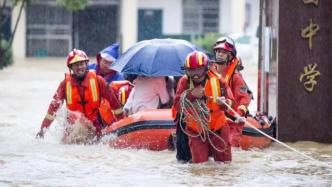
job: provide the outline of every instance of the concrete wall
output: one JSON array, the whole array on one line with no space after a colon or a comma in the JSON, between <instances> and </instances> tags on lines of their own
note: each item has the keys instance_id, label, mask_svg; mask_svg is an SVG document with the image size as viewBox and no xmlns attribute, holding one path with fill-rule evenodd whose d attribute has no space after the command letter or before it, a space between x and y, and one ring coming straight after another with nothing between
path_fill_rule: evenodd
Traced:
<instances>
[{"instance_id":1,"label":"concrete wall","mask_svg":"<svg viewBox=\"0 0 332 187\"><path fill-rule=\"evenodd\" d=\"M219 32L227 34L232 33L242 32L244 28L245 16L245 0L231 0L233 1L225 0L220 0L220 8L219 13L220 17L219 24Z\"/></svg>"},{"instance_id":2,"label":"concrete wall","mask_svg":"<svg viewBox=\"0 0 332 187\"><path fill-rule=\"evenodd\" d=\"M26 50L26 14L25 9L23 9L19 24L18 25L15 36L13 42L12 49L13 47L13 54L15 63L21 61L15 59L20 59L25 58ZM12 14L12 30L14 30L15 24L18 17L21 4L20 3L15 7L14 8Z\"/></svg>"},{"instance_id":3,"label":"concrete wall","mask_svg":"<svg viewBox=\"0 0 332 187\"><path fill-rule=\"evenodd\" d=\"M249 4L251 7L251 11L249 15L250 17L250 22L247 28L246 32L249 32L251 34L256 34L257 28L259 24L259 0L246 0L245 4Z\"/></svg>"},{"instance_id":4,"label":"concrete wall","mask_svg":"<svg viewBox=\"0 0 332 187\"><path fill-rule=\"evenodd\" d=\"M232 32L242 32L244 28L245 16L245 0L232 0L231 3L231 14L232 28Z\"/></svg>"},{"instance_id":5,"label":"concrete wall","mask_svg":"<svg viewBox=\"0 0 332 187\"><path fill-rule=\"evenodd\" d=\"M138 13L137 9L138 5L138 1L136 0L121 0L120 11L121 18L120 21L120 34L122 46L122 51L124 51L127 49L137 41L137 33Z\"/></svg>"}]
</instances>

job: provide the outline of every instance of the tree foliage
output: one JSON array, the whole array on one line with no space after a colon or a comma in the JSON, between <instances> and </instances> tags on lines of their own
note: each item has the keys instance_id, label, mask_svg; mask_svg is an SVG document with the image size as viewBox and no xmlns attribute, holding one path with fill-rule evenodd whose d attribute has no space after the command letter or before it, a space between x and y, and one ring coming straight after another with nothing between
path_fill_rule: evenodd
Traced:
<instances>
[{"instance_id":1,"label":"tree foliage","mask_svg":"<svg viewBox=\"0 0 332 187\"><path fill-rule=\"evenodd\" d=\"M196 37L193 41L193 43L203 48L207 53L212 54L213 54L213 45L216 41L221 35L218 33L210 33L205 35Z\"/></svg>"},{"instance_id":2,"label":"tree foliage","mask_svg":"<svg viewBox=\"0 0 332 187\"><path fill-rule=\"evenodd\" d=\"M20 19L22 14L23 8L31 1L29 0L12 0L6 1L8 0L3 0L0 6L0 67L1 69L6 66L10 65L12 62L12 55L11 48L14 36L16 32L18 25ZM10 1L13 9L16 6L21 2L20 7L18 18L16 20L15 25L13 30L10 34L8 41L4 41L2 30L3 32L3 27L8 19L9 19L9 16L3 14L3 10L8 6L7 4Z\"/></svg>"},{"instance_id":3,"label":"tree foliage","mask_svg":"<svg viewBox=\"0 0 332 187\"><path fill-rule=\"evenodd\" d=\"M67 9L71 11L75 11L84 10L86 8L88 1L89 0L57 0L57 3L62 6L66 7Z\"/></svg>"},{"instance_id":4,"label":"tree foliage","mask_svg":"<svg viewBox=\"0 0 332 187\"><path fill-rule=\"evenodd\" d=\"M9 45L7 41L3 39L1 42L1 45L2 49L0 49L3 54L2 54L1 58L0 69L2 69L7 66L11 64L12 64L13 61L12 52L11 48L8 48L8 44ZM6 51L2 50L4 49L8 49Z\"/></svg>"}]
</instances>

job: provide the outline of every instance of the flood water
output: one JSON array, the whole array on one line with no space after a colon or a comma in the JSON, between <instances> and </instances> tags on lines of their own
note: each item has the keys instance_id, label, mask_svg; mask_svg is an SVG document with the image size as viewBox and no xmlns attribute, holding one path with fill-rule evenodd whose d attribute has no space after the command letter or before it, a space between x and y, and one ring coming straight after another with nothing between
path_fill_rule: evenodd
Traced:
<instances>
[{"instance_id":1,"label":"flood water","mask_svg":"<svg viewBox=\"0 0 332 187\"><path fill-rule=\"evenodd\" d=\"M60 81L64 78L65 66L65 59L57 60L42 59L38 60L28 58L27 62L18 63L0 72L0 186L284 186L332 186L332 144L321 144L313 142L305 142L289 143L289 145L318 160L317 162L308 159L275 143L267 149L246 151L238 149L233 149L233 160L231 164L218 164L212 161L202 164L178 164L175 158L175 152L166 150L159 152L145 150L113 149L104 144L92 145L65 145L60 143L62 132L61 124L55 121L45 135L44 140L36 140L35 136L38 131L51 99Z\"/></svg>"}]
</instances>

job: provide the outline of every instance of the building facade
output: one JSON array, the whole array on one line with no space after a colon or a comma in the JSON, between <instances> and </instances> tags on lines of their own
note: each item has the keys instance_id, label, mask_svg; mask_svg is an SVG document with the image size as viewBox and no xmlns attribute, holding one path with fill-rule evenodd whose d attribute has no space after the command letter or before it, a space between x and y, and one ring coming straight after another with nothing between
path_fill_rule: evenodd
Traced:
<instances>
[{"instance_id":1,"label":"building facade","mask_svg":"<svg viewBox=\"0 0 332 187\"><path fill-rule=\"evenodd\" d=\"M252 1L238 0L234 1L220 0L119 0L90 0L88 6L85 10L77 12L71 12L56 4L56 0L36 0L25 9L17 30L13 45L14 56L19 58L30 57L41 57L48 56L53 57L64 56L73 48L78 48L86 50L89 56L93 56L100 50L114 42L119 41L122 45L123 51L139 40L163 37L175 37L184 38L189 40L194 36L213 32L225 34L237 32L241 32L245 29L255 25L253 15L257 11L253 11L254 7L259 4L259 0ZM12 20L16 20L18 15L18 6L13 8L12 16Z\"/></svg>"}]
</instances>

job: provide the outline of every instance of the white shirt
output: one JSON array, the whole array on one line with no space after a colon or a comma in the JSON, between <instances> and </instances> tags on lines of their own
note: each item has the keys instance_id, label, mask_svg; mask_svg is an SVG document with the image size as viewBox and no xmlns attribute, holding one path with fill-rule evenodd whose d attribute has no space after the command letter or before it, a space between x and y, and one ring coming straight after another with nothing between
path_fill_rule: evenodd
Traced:
<instances>
[{"instance_id":1,"label":"white shirt","mask_svg":"<svg viewBox=\"0 0 332 187\"><path fill-rule=\"evenodd\" d=\"M129 114L133 114L146 109L157 109L159 104L159 98L162 104L164 104L168 102L170 98L167 90L166 85L165 77L145 77L139 76L138 78L134 80L134 85L135 85L129 96L127 101L124 107L124 109L128 111Z\"/></svg>"}]
</instances>

